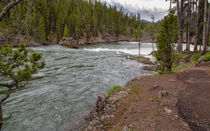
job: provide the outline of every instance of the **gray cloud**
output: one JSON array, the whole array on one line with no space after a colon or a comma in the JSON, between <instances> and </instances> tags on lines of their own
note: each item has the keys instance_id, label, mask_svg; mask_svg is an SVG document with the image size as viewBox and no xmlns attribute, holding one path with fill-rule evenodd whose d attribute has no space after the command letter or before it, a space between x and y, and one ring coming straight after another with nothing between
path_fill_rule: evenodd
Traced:
<instances>
[{"instance_id":1,"label":"gray cloud","mask_svg":"<svg viewBox=\"0 0 210 131\"><path fill-rule=\"evenodd\" d=\"M166 14L167 16L168 11L165 10L161 8L156 8L150 9L143 7L140 8L138 5L133 6L133 5L125 3L123 4L119 2L113 0L107 4L114 5L116 5L119 9L122 6L125 12L132 13L136 14L139 13L141 14L141 18L146 20L151 21L151 16L153 15L155 17L155 21L157 21L163 19ZM149 0L145 0L143 1L147 1Z\"/></svg>"}]
</instances>

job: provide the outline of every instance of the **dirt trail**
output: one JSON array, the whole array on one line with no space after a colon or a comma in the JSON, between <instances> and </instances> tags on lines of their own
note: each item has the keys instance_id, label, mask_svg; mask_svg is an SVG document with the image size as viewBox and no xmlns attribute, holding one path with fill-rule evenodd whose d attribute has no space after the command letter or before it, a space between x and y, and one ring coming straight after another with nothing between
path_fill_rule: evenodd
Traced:
<instances>
[{"instance_id":1,"label":"dirt trail","mask_svg":"<svg viewBox=\"0 0 210 131\"><path fill-rule=\"evenodd\" d=\"M126 88L130 88L131 90L127 97L117 103L117 115L104 122L105 128L100 130L122 130L127 131L132 130L155 131L188 131L192 130L197 131L210 131L210 67L194 67L177 73L158 76L138 77L129 82L126 86Z\"/></svg>"},{"instance_id":2,"label":"dirt trail","mask_svg":"<svg viewBox=\"0 0 210 131\"><path fill-rule=\"evenodd\" d=\"M194 69L189 69L186 71L179 74L178 73L177 79L186 84L187 88L179 94L177 105L179 115L186 121L193 130L200 131L209 131L210 129L210 74L210 70L206 68L202 68L198 69L196 68Z\"/></svg>"}]
</instances>

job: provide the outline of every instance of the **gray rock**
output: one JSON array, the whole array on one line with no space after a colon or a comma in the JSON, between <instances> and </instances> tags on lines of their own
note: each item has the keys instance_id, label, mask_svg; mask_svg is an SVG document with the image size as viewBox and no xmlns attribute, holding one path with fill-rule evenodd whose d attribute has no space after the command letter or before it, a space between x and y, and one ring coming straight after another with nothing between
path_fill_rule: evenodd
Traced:
<instances>
[{"instance_id":1,"label":"gray rock","mask_svg":"<svg viewBox=\"0 0 210 131\"><path fill-rule=\"evenodd\" d=\"M104 125L104 121L115 116L117 112L117 110L116 103L127 95L130 90L131 89L123 89L125 90L120 90L115 92L115 93L111 95L103 94L99 95L97 101L96 105L94 106L90 113L91 119L92 120L89 124L85 131L97 130L98 129L103 129Z\"/></svg>"},{"instance_id":2,"label":"gray rock","mask_svg":"<svg viewBox=\"0 0 210 131\"><path fill-rule=\"evenodd\" d=\"M162 90L158 93L158 97L161 98L168 96L169 94L166 90Z\"/></svg>"},{"instance_id":3,"label":"gray rock","mask_svg":"<svg viewBox=\"0 0 210 131\"><path fill-rule=\"evenodd\" d=\"M164 111L168 114L172 113L172 110L166 107L165 106Z\"/></svg>"},{"instance_id":4,"label":"gray rock","mask_svg":"<svg viewBox=\"0 0 210 131\"><path fill-rule=\"evenodd\" d=\"M71 37L64 37L64 38L60 40L59 44L63 46L65 46L71 48L77 48L75 49L79 48L78 42L73 38Z\"/></svg>"},{"instance_id":5,"label":"gray rock","mask_svg":"<svg viewBox=\"0 0 210 131\"><path fill-rule=\"evenodd\" d=\"M198 59L198 63L200 63L204 61L203 58L204 60L204 56L202 56Z\"/></svg>"},{"instance_id":6,"label":"gray rock","mask_svg":"<svg viewBox=\"0 0 210 131\"><path fill-rule=\"evenodd\" d=\"M155 71L155 66L143 66L142 69L148 71Z\"/></svg>"}]
</instances>

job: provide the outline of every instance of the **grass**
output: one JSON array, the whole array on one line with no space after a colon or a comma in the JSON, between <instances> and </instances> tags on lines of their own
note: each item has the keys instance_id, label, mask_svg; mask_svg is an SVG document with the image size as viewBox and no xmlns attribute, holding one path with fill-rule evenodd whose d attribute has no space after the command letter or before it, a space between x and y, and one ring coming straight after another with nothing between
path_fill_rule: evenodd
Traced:
<instances>
[{"instance_id":1,"label":"grass","mask_svg":"<svg viewBox=\"0 0 210 131\"><path fill-rule=\"evenodd\" d=\"M131 89L131 93L134 94L139 94L141 92L141 88L136 87L132 87Z\"/></svg>"},{"instance_id":2,"label":"grass","mask_svg":"<svg viewBox=\"0 0 210 131\"><path fill-rule=\"evenodd\" d=\"M109 90L108 93L109 95L113 92L123 87L120 86L115 86Z\"/></svg>"},{"instance_id":3,"label":"grass","mask_svg":"<svg viewBox=\"0 0 210 131\"><path fill-rule=\"evenodd\" d=\"M201 54L199 53L192 55L191 60L192 63L197 63L199 59L201 56Z\"/></svg>"},{"instance_id":4,"label":"grass","mask_svg":"<svg viewBox=\"0 0 210 131\"><path fill-rule=\"evenodd\" d=\"M139 56L140 59L144 59L149 60L151 59L143 56Z\"/></svg>"},{"instance_id":5,"label":"grass","mask_svg":"<svg viewBox=\"0 0 210 131\"><path fill-rule=\"evenodd\" d=\"M182 69L191 68L193 66L176 66L178 67L173 67L172 70L172 72L178 72Z\"/></svg>"}]
</instances>

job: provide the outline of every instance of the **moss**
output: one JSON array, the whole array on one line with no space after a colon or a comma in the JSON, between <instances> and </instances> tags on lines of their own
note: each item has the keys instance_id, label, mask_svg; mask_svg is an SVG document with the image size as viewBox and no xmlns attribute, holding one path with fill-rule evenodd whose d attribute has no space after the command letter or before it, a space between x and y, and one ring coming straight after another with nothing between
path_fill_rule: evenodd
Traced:
<instances>
[{"instance_id":1,"label":"moss","mask_svg":"<svg viewBox=\"0 0 210 131\"><path fill-rule=\"evenodd\" d=\"M204 55L204 59L202 60L206 61L210 61L210 52L209 52Z\"/></svg>"},{"instance_id":2,"label":"moss","mask_svg":"<svg viewBox=\"0 0 210 131\"><path fill-rule=\"evenodd\" d=\"M172 68L172 72L177 72L181 70L182 69L191 68L193 66L180 66Z\"/></svg>"},{"instance_id":3,"label":"moss","mask_svg":"<svg viewBox=\"0 0 210 131\"><path fill-rule=\"evenodd\" d=\"M108 93L109 95L113 92L123 87L120 86L115 86L109 90Z\"/></svg>"},{"instance_id":4,"label":"moss","mask_svg":"<svg viewBox=\"0 0 210 131\"><path fill-rule=\"evenodd\" d=\"M197 63L199 59L201 56L201 54L199 53L192 55L191 60L192 63Z\"/></svg>"}]
</instances>

